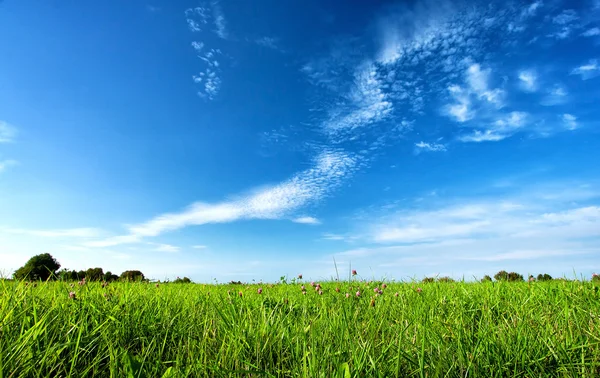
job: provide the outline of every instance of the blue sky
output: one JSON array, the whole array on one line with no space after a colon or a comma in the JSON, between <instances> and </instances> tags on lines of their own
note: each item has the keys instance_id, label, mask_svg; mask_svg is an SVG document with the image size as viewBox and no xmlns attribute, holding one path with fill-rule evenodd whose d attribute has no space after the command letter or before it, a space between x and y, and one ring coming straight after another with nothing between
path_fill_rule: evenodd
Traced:
<instances>
[{"instance_id":1,"label":"blue sky","mask_svg":"<svg viewBox=\"0 0 600 378\"><path fill-rule=\"evenodd\" d=\"M302 273L308 280L335 277L334 259L344 277L351 263L363 278L407 279L435 275L471 278L505 269L522 273L589 276L600 269L600 1L467 2L463 1L136 1L57 1L5 0L0 3L0 219L0 269L6 276L36 254L50 252L67 268L78 270L98 266L117 273L136 268L155 280L187 275L196 281L273 280Z\"/></svg>"}]
</instances>

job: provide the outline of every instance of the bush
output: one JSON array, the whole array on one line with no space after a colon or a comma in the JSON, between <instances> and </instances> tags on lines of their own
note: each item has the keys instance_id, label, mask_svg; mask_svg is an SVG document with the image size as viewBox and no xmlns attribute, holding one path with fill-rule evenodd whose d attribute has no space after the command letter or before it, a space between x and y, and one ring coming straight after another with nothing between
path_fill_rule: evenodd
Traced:
<instances>
[{"instance_id":1,"label":"bush","mask_svg":"<svg viewBox=\"0 0 600 378\"><path fill-rule=\"evenodd\" d=\"M438 282L446 283L450 283L455 282L452 278L448 277L440 277L439 279L438 277Z\"/></svg>"},{"instance_id":2,"label":"bush","mask_svg":"<svg viewBox=\"0 0 600 378\"><path fill-rule=\"evenodd\" d=\"M492 278L489 275L485 275L481 280L482 284L484 282L492 282Z\"/></svg>"},{"instance_id":3,"label":"bush","mask_svg":"<svg viewBox=\"0 0 600 378\"><path fill-rule=\"evenodd\" d=\"M435 278L431 277L426 277L421 281L424 283L431 283L435 282Z\"/></svg>"},{"instance_id":4,"label":"bush","mask_svg":"<svg viewBox=\"0 0 600 378\"><path fill-rule=\"evenodd\" d=\"M515 272L511 272L509 273L503 270L497 273L494 277L497 281L505 281L512 282L523 281L524 279L522 275Z\"/></svg>"}]
</instances>

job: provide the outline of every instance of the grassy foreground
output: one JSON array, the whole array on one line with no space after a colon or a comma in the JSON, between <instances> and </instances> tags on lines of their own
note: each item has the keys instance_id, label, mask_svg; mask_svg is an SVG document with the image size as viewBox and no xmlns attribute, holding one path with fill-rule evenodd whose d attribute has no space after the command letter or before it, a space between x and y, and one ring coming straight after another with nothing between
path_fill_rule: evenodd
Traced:
<instances>
[{"instance_id":1,"label":"grassy foreground","mask_svg":"<svg viewBox=\"0 0 600 378\"><path fill-rule=\"evenodd\" d=\"M321 284L322 295L307 282L304 295L300 283L258 286L182 284L116 283L103 287L98 283L71 286L67 283L55 282L32 284L4 281L0 285L0 377L233 377L406 377L538 377L543 376L600 377L600 294L598 284L590 282L478 283L391 283L376 297L375 288L381 289L381 282L329 282Z\"/></svg>"}]
</instances>

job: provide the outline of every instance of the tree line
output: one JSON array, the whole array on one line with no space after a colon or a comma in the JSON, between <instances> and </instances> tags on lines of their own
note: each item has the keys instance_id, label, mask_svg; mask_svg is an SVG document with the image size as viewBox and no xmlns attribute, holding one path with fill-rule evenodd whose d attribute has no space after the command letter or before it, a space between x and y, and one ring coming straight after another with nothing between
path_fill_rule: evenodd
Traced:
<instances>
[{"instance_id":1,"label":"tree line","mask_svg":"<svg viewBox=\"0 0 600 378\"><path fill-rule=\"evenodd\" d=\"M26 264L15 271L12 277L16 280L41 281L53 280L70 281L80 281L85 279L87 281L101 281L110 282L118 280L129 281L142 281L146 280L144 274L138 270L128 270L123 272L119 275L114 274L110 271L104 272L102 268L97 267L78 271L74 270L60 269L61 265L53 256L48 253L37 255L28 260Z\"/></svg>"}]
</instances>

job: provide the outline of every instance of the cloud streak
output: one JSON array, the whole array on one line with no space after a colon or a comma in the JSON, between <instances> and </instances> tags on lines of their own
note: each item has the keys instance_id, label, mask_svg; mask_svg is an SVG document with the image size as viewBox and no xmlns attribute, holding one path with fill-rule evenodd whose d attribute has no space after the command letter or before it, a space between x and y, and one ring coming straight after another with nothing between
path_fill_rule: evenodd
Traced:
<instances>
[{"instance_id":1,"label":"cloud streak","mask_svg":"<svg viewBox=\"0 0 600 378\"><path fill-rule=\"evenodd\" d=\"M313 167L297 174L288 180L277 185L260 189L234 200L213 204L197 202L180 212L160 215L146 222L128 227L130 234L87 243L91 247L105 247L128 243L135 243L147 237L154 237L166 232L190 226L195 226L212 223L225 223L247 219L282 219L306 205L319 200L326 196L344 180L355 169L356 163L354 158L342 152L336 151L324 151L315 159ZM314 222L314 218L300 217L303 223Z\"/></svg>"}]
</instances>

